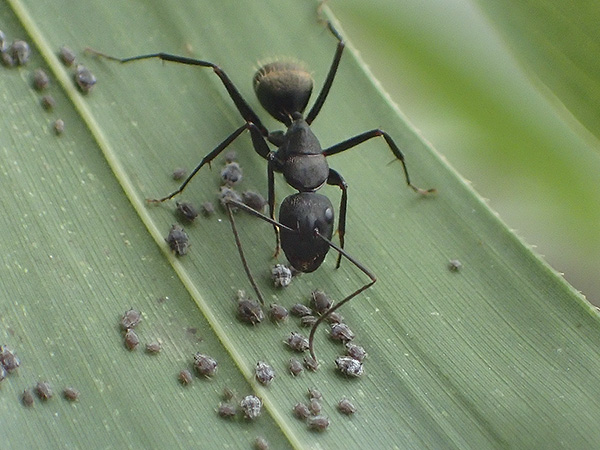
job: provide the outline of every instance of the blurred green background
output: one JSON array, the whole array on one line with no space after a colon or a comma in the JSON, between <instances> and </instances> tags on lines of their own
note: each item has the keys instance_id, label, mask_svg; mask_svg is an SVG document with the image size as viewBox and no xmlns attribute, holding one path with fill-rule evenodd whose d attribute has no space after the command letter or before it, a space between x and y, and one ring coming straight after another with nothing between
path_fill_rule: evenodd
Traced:
<instances>
[{"instance_id":1,"label":"blurred green background","mask_svg":"<svg viewBox=\"0 0 600 450\"><path fill-rule=\"evenodd\" d=\"M600 127L597 104L600 88L598 77L599 33L600 8L596 2L579 2L576 8L539 1L503 2L501 6L489 1L449 0L428 3L418 0L330 0L327 4L342 23L344 32L404 114L449 162L489 203L502 219L594 304L600 305L600 157L597 131Z\"/></svg>"}]
</instances>

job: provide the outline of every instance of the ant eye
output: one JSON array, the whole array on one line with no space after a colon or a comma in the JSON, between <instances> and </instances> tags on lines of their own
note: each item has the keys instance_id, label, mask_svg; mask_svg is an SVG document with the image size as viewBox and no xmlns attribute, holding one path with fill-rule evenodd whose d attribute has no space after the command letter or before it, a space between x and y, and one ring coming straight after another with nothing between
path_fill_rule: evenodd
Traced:
<instances>
[{"instance_id":1,"label":"ant eye","mask_svg":"<svg viewBox=\"0 0 600 450\"><path fill-rule=\"evenodd\" d=\"M333 221L334 217L333 211L331 208L327 208L325 211L325 218L328 223L330 223Z\"/></svg>"}]
</instances>

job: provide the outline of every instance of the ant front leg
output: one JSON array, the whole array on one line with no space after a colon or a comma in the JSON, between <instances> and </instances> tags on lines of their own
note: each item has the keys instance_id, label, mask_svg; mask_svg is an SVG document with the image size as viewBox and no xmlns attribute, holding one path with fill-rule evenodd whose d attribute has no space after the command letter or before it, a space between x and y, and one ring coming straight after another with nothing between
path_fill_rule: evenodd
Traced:
<instances>
[{"instance_id":1,"label":"ant front leg","mask_svg":"<svg viewBox=\"0 0 600 450\"><path fill-rule=\"evenodd\" d=\"M408 172L405 161L404 156L389 134L380 129L374 129L360 134L328 148L322 152L324 156L331 156L357 146L366 141L375 137L383 136L388 146L394 155L402 164L403 169L407 185L420 194L427 194L436 192L436 188L424 190L412 184Z\"/></svg>"},{"instance_id":2,"label":"ant front leg","mask_svg":"<svg viewBox=\"0 0 600 450\"><path fill-rule=\"evenodd\" d=\"M327 184L337 186L341 189L342 195L340 205L340 216L338 222L338 232L340 243L340 248L343 249L345 241L346 220L347 202L347 184L341 175L336 171L330 168L329 172L329 176L327 180ZM336 269L340 267L341 261L342 253L338 253L338 256L336 264Z\"/></svg>"},{"instance_id":3,"label":"ant front leg","mask_svg":"<svg viewBox=\"0 0 600 450\"><path fill-rule=\"evenodd\" d=\"M341 36L333 26L330 21L327 21L327 26L329 30L338 41L338 43L336 51L326 79L322 88L314 104L306 117L305 121L310 125L319 113L327 97L335 78L345 45L345 44Z\"/></svg>"},{"instance_id":4,"label":"ant front leg","mask_svg":"<svg viewBox=\"0 0 600 450\"><path fill-rule=\"evenodd\" d=\"M217 65L207 61L190 58L161 52L125 58L119 58L108 55L90 48L86 48L85 51L94 55L118 62L123 63L148 59L155 59L189 65L211 68L221 81L242 117L247 122L255 124L264 136L268 136L269 132L264 126L257 115L242 96L240 92L225 72Z\"/></svg>"}]
</instances>

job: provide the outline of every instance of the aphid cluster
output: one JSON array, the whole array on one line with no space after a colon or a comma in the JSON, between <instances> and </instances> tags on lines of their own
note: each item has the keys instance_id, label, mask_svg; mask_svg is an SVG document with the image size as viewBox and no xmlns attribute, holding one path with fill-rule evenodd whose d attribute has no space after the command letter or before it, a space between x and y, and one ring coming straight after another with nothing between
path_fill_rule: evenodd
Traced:
<instances>
[{"instance_id":1,"label":"aphid cluster","mask_svg":"<svg viewBox=\"0 0 600 450\"><path fill-rule=\"evenodd\" d=\"M22 66L26 64L30 58L31 52L29 45L26 41L18 39L13 41L11 45L7 45L5 34L0 30L0 54L3 65L7 67L18 66Z\"/></svg>"},{"instance_id":2,"label":"aphid cluster","mask_svg":"<svg viewBox=\"0 0 600 450\"><path fill-rule=\"evenodd\" d=\"M322 290L312 291L309 301L311 307L300 303L294 304L288 313L299 318L300 326L312 326L311 334L315 329L315 323L323 318L330 322L330 338L346 345L346 354L335 361L336 366L340 372L347 376L357 377L362 375L363 371L362 363L367 354L363 347L351 343L356 336L338 313L329 313L334 303ZM310 349L310 339L296 332L292 332L286 340L286 344L294 351L303 352ZM312 371L316 371L319 365L316 359L312 355L304 357L304 367ZM290 364L289 369L293 375L300 374L299 361Z\"/></svg>"},{"instance_id":3,"label":"aphid cluster","mask_svg":"<svg viewBox=\"0 0 600 450\"><path fill-rule=\"evenodd\" d=\"M252 421L259 417L262 411L262 400L258 397L254 395L247 395L237 402L234 392L226 388L223 393L223 402L220 403L217 409L217 414L221 417L227 419L234 419L238 414L247 420Z\"/></svg>"},{"instance_id":4,"label":"aphid cluster","mask_svg":"<svg viewBox=\"0 0 600 450\"><path fill-rule=\"evenodd\" d=\"M351 342L356 336L345 323L341 322L342 323L331 323L330 336L332 340L339 341L345 345L346 354L335 359L335 365L340 373L348 377L361 377L364 371L363 362L367 354L364 348Z\"/></svg>"},{"instance_id":5,"label":"aphid cluster","mask_svg":"<svg viewBox=\"0 0 600 450\"><path fill-rule=\"evenodd\" d=\"M33 406L35 398L33 394L43 401L47 401L53 398L54 392L51 384L47 381L40 381L32 388L25 388L20 397L21 403L27 407ZM21 366L21 362L12 349L3 344L0 348L0 381L4 380L8 374L15 372ZM66 400L73 401L77 400L79 396L79 392L74 387L68 387L63 390L63 396Z\"/></svg>"},{"instance_id":6,"label":"aphid cluster","mask_svg":"<svg viewBox=\"0 0 600 450\"><path fill-rule=\"evenodd\" d=\"M262 211L266 202L260 194L250 191L239 194L234 187L240 183L242 179L242 169L239 163L235 161L236 155L234 151L226 153L225 164L221 171L219 193L217 197L220 204L225 208L228 201L232 200L238 202L242 202L257 210ZM181 256L178 250L180 246L180 242L185 242L185 253L189 244L189 238L186 233L184 237L181 234L182 228L174 224L167 239L172 250ZM187 222L193 222L199 214L197 208L190 202L176 202L176 212L179 217ZM208 201L201 204L201 211L204 216L209 217L215 213L213 202ZM187 170L180 168L176 168L172 173L173 180L180 180L186 177ZM185 180L181 186L185 186L198 170L196 168ZM147 200L150 202L156 202L153 200ZM234 207L231 211L235 211Z\"/></svg>"},{"instance_id":7,"label":"aphid cluster","mask_svg":"<svg viewBox=\"0 0 600 450\"><path fill-rule=\"evenodd\" d=\"M322 394L316 389L313 388L308 390L308 403L300 402L296 403L292 409L293 415L298 419L304 421L307 425L308 429L315 431L324 431L329 427L330 421L326 416L321 415L322 409L321 401L322 399Z\"/></svg>"},{"instance_id":8,"label":"aphid cluster","mask_svg":"<svg viewBox=\"0 0 600 450\"><path fill-rule=\"evenodd\" d=\"M28 43L25 41L17 39L8 45L5 34L0 30L0 57L3 65L7 67L20 66L26 65L30 58L31 50ZM50 79L47 73L43 69L39 68L33 71L31 75L31 84L33 88L39 92L45 91L48 87L50 83ZM40 101L41 106L46 110L52 110L56 103L51 95L45 94Z\"/></svg>"},{"instance_id":9,"label":"aphid cluster","mask_svg":"<svg viewBox=\"0 0 600 450\"><path fill-rule=\"evenodd\" d=\"M343 318L335 312L331 313L333 302L323 291L317 290L312 292L309 301L310 307L300 303L293 305L289 313L300 318L300 326L312 326L311 338L315 330L315 323L326 318L330 325L330 339L344 344L346 349L346 355L338 357L335 361L336 368L343 374L350 377L360 377L363 373L363 361L367 354L363 347L352 343L355 335L348 325L343 322ZM310 349L310 340L296 333L292 333L287 342L290 348L301 352ZM318 367L317 360L312 355L305 358L305 367L315 371Z\"/></svg>"},{"instance_id":10,"label":"aphid cluster","mask_svg":"<svg viewBox=\"0 0 600 450\"><path fill-rule=\"evenodd\" d=\"M29 407L33 406L34 402L34 394L43 402L51 400L54 396L54 391L51 385L48 381L39 381L32 389L26 388L21 395L21 401L24 406ZM73 387L70 386L63 389L62 395L65 400L72 402L78 401L81 393Z\"/></svg>"},{"instance_id":11,"label":"aphid cluster","mask_svg":"<svg viewBox=\"0 0 600 450\"><path fill-rule=\"evenodd\" d=\"M131 308L124 313L120 321L120 326L124 333L124 345L128 350L133 351L137 349L140 343L140 338L134 329L142 322L142 315L138 310ZM157 354L161 352L162 348L162 343L158 340L147 342L145 348L147 354Z\"/></svg>"},{"instance_id":12,"label":"aphid cluster","mask_svg":"<svg viewBox=\"0 0 600 450\"><path fill-rule=\"evenodd\" d=\"M3 65L7 67L20 66L26 65L30 59L31 55L31 49L29 45L26 41L18 39L13 41L12 44L8 45L4 33L0 30L0 59ZM73 79L75 83L83 93L89 92L97 80L88 68L78 64L73 74ZM51 84L51 79L48 73L42 68L37 68L31 74L31 84L34 89L41 93L46 92ZM66 67L72 66L75 60L75 55L73 51L64 45L58 52L58 56ZM45 93L40 99L40 104L44 110L51 111L55 108L56 102L54 98L51 94ZM65 127L65 121L59 118L51 122L51 128L57 136L63 134Z\"/></svg>"}]
</instances>

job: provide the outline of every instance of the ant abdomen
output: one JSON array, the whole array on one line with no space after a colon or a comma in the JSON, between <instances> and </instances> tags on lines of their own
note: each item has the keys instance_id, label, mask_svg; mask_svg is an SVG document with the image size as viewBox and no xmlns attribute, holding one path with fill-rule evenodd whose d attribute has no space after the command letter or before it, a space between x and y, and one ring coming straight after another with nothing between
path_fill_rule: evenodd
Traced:
<instances>
[{"instance_id":1,"label":"ant abdomen","mask_svg":"<svg viewBox=\"0 0 600 450\"><path fill-rule=\"evenodd\" d=\"M313 192L301 192L285 198L281 204L279 214L279 222L288 228L281 228L281 247L291 265L301 272L308 273L315 271L322 263L330 248L329 242L333 236L334 222L334 211L333 206L327 197Z\"/></svg>"},{"instance_id":2,"label":"ant abdomen","mask_svg":"<svg viewBox=\"0 0 600 450\"><path fill-rule=\"evenodd\" d=\"M254 90L263 108L275 119L288 125L291 121L291 115L295 112L303 113L311 96L313 85L313 80L311 75L300 63L292 61L275 61L264 65L256 71L253 81Z\"/></svg>"}]
</instances>

